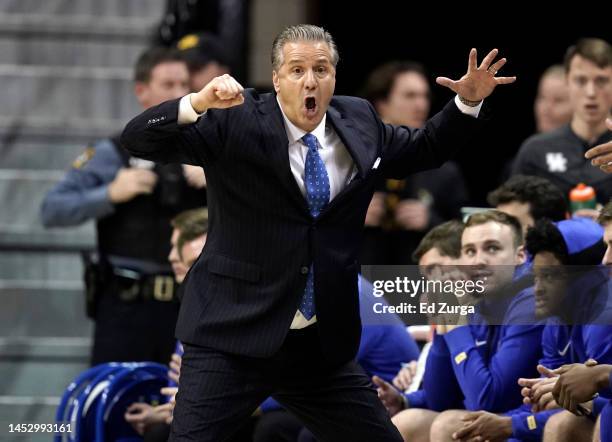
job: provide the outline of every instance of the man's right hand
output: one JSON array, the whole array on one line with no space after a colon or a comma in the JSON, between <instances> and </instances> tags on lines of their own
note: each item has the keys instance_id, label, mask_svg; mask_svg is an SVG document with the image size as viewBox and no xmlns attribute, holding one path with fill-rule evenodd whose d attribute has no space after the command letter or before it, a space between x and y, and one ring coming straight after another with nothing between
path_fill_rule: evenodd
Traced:
<instances>
[{"instance_id":1,"label":"man's right hand","mask_svg":"<svg viewBox=\"0 0 612 442\"><path fill-rule=\"evenodd\" d=\"M227 74L222 75L224 76L216 77L212 80L200 91L191 95L190 100L193 109L198 113L202 113L209 109L223 109L239 105L244 102L244 97L242 94L244 89L234 78Z\"/></svg>"},{"instance_id":2,"label":"man's right hand","mask_svg":"<svg viewBox=\"0 0 612 442\"><path fill-rule=\"evenodd\" d=\"M601 170L607 173L612 173L612 141L603 143L588 150L585 154L585 158L591 160L591 164L594 166L598 166ZM608 130L612 130L612 118L607 118L606 123Z\"/></svg>"},{"instance_id":3,"label":"man's right hand","mask_svg":"<svg viewBox=\"0 0 612 442\"><path fill-rule=\"evenodd\" d=\"M371 381L376 385L379 398L391 416L393 416L403 410L405 406L401 393L397 390L389 383L377 376L373 376Z\"/></svg>"},{"instance_id":4,"label":"man's right hand","mask_svg":"<svg viewBox=\"0 0 612 442\"><path fill-rule=\"evenodd\" d=\"M397 223L405 229L411 231L424 231L430 223L430 211L428 205L417 199L405 199L399 203L395 210L395 219Z\"/></svg>"},{"instance_id":5,"label":"man's right hand","mask_svg":"<svg viewBox=\"0 0 612 442\"><path fill-rule=\"evenodd\" d=\"M114 180L108 185L108 196L110 201L115 204L129 201L141 194L151 194L157 182L157 175L152 171L144 169L122 168L118 172Z\"/></svg>"},{"instance_id":6,"label":"man's right hand","mask_svg":"<svg viewBox=\"0 0 612 442\"><path fill-rule=\"evenodd\" d=\"M181 367L182 362L182 358L178 353L173 353L171 357L171 361L169 363L169 369L168 374L169 378L178 384L179 382Z\"/></svg>"},{"instance_id":7,"label":"man's right hand","mask_svg":"<svg viewBox=\"0 0 612 442\"><path fill-rule=\"evenodd\" d=\"M559 407L552 393L559 376L556 372L540 364L537 367L538 372L545 377L529 379L521 378L517 382L523 387L521 393L523 397L523 403L532 406L532 412L536 412Z\"/></svg>"},{"instance_id":8,"label":"man's right hand","mask_svg":"<svg viewBox=\"0 0 612 442\"><path fill-rule=\"evenodd\" d=\"M125 420L132 425L132 426L137 433L142 436L147 426L154 422L155 415L154 411L154 407L147 403L132 403L127 409L124 415Z\"/></svg>"}]
</instances>

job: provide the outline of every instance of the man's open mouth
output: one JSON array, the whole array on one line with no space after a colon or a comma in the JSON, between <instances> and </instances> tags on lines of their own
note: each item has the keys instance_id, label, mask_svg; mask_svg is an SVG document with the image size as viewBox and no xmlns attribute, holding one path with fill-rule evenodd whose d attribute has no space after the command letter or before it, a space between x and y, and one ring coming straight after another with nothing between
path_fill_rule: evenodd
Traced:
<instances>
[{"instance_id":1,"label":"man's open mouth","mask_svg":"<svg viewBox=\"0 0 612 442\"><path fill-rule=\"evenodd\" d=\"M307 116L311 116L315 114L317 110L317 105L315 97L306 97L304 101L305 108Z\"/></svg>"}]
</instances>

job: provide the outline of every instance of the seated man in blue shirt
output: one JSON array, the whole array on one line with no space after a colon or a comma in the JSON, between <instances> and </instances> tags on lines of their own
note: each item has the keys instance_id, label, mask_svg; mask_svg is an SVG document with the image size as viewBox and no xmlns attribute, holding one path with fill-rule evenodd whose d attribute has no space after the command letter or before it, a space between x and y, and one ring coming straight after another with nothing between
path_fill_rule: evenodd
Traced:
<instances>
[{"instance_id":1,"label":"seated man in blue shirt","mask_svg":"<svg viewBox=\"0 0 612 442\"><path fill-rule=\"evenodd\" d=\"M560 375L552 392L556 402L572 412L572 405L581 403L592 397L598 392L607 388L612 390L612 365L600 364L592 360L584 364L570 364L555 370L555 374ZM598 221L604 228L604 243L607 248L602 262L612 273L612 236L612 203L608 203L601 211ZM612 442L612 400L609 400L603 409L596 423L593 441Z\"/></svg>"},{"instance_id":2,"label":"seated man in blue shirt","mask_svg":"<svg viewBox=\"0 0 612 442\"><path fill-rule=\"evenodd\" d=\"M206 241L208 230L208 211L204 208L188 210L180 213L171 220L172 232L170 243L170 251L168 258L177 284L182 284L189 270L201 253ZM174 404L173 399L167 403L156 406L142 402L133 403L126 409L125 420L132 425L134 429L148 441L166 441L169 434ZM182 350L181 344L177 340L177 346L169 365L170 369L168 374L174 383L174 387L170 387L162 390L162 394L167 395L173 398L176 393L179 380ZM180 285L179 290L184 286Z\"/></svg>"},{"instance_id":3,"label":"seated man in blue shirt","mask_svg":"<svg viewBox=\"0 0 612 442\"><path fill-rule=\"evenodd\" d=\"M546 377L534 379L520 379L525 405L507 412L500 416L482 411L470 414L464 420L464 426L453 435L456 439L470 439L474 437L493 440L510 438L524 440L589 440L593 429L592 421L583 417L577 418L568 413L561 413L553 395L553 389L558 378L553 369L572 362L583 362L589 358L607 361L612 360L612 327L605 326L599 316L604 312L609 290L609 279L606 271L600 267L591 267L600 262L603 254L602 228L586 218L576 218L555 224L547 220L541 220L527 233L526 248L534 257L536 312L537 318L548 318L542 338L543 357L537 369ZM582 410L595 417L607 401L597 398L593 403L583 404Z\"/></svg>"},{"instance_id":4,"label":"seated man in blue shirt","mask_svg":"<svg viewBox=\"0 0 612 442\"><path fill-rule=\"evenodd\" d=\"M589 401L599 391L612 388L612 365L597 364L597 361L590 360L583 364L575 364L565 365L554 371L555 375L560 375L552 392L556 402L569 410L574 409L575 405ZM612 400L609 400L603 409L597 421L593 441L612 442Z\"/></svg>"},{"instance_id":5,"label":"seated man in blue shirt","mask_svg":"<svg viewBox=\"0 0 612 442\"><path fill-rule=\"evenodd\" d=\"M517 406L521 403L520 389L516 382L518 377L535 373L535 366L540 355L541 326L535 322L533 295L523 290L525 282L521 280L513 281L515 268L524 262L521 227L517 219L499 211L489 211L472 215L466 224L462 236L462 262L467 264L468 280L485 282L485 295L477 299L476 313L468 317L463 315L463 325L437 325L432 351L438 356L439 364L432 366L429 358L423 382L425 393L417 392L403 397L389 385L379 385L379 395L392 414L402 407L408 408L392 418L405 440L429 440L430 430L433 438L434 432L441 433L453 423L457 423L466 412L457 410L438 414L445 410L461 408L469 410L502 410L509 405Z\"/></svg>"},{"instance_id":6,"label":"seated man in blue shirt","mask_svg":"<svg viewBox=\"0 0 612 442\"><path fill-rule=\"evenodd\" d=\"M451 278L458 269L461 255L461 238L463 231L463 223L453 220L437 226L428 232L422 240L413 255L413 260L418 263L420 274L428 280L438 280L445 281ZM432 343L427 354L425 365L427 369L424 374L421 389L409 395L412 403L420 404L425 402L428 396L441 398L447 401L450 408L455 404L461 404L463 396L458 385L454 379L454 375L444 338L434 334ZM415 429L424 428L423 432L414 431L420 435L425 435L436 416L436 412L423 408L413 408L410 413ZM402 369L393 381L393 386L402 391L408 390L413 381L413 373L406 368ZM396 393L392 386L383 380L375 377L373 381L379 388L379 394L383 400L389 396L386 392ZM397 414L405 404L399 400L394 404L385 404L392 416ZM447 318L437 315L429 318L432 324L445 323ZM445 378L446 382L439 383L437 378ZM401 399L400 395L396 395L396 399Z\"/></svg>"},{"instance_id":7,"label":"seated man in blue shirt","mask_svg":"<svg viewBox=\"0 0 612 442\"><path fill-rule=\"evenodd\" d=\"M487 202L496 209L516 217L520 221L525 236L528 228L533 226L538 219L547 218L553 221L560 221L567 218L568 207L565 196L561 190L548 179L536 176L522 175L515 175L487 195Z\"/></svg>"}]
</instances>

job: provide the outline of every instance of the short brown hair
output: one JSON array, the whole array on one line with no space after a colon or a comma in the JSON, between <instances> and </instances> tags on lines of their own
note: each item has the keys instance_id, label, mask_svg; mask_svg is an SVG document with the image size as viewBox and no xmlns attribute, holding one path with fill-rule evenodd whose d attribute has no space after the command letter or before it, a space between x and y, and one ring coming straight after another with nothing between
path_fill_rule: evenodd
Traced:
<instances>
[{"instance_id":1,"label":"short brown hair","mask_svg":"<svg viewBox=\"0 0 612 442\"><path fill-rule=\"evenodd\" d=\"M413 262L418 263L423 256L432 249L437 248L441 255L448 256L455 258L459 258L461 254L461 235L464 228L462 223L455 220L451 220L435 227L428 232L421 241L412 256Z\"/></svg>"},{"instance_id":2,"label":"short brown hair","mask_svg":"<svg viewBox=\"0 0 612 442\"><path fill-rule=\"evenodd\" d=\"M177 243L179 254L184 244L208 233L208 210L205 208L198 208L185 211L180 213L171 220L172 227L180 231Z\"/></svg>"},{"instance_id":3,"label":"short brown hair","mask_svg":"<svg viewBox=\"0 0 612 442\"><path fill-rule=\"evenodd\" d=\"M398 76L405 73L413 72L419 74L428 82L428 77L424 66L418 62L410 61L391 61L376 68L369 76L361 94L363 97L376 107L377 103L388 99Z\"/></svg>"},{"instance_id":4,"label":"short brown hair","mask_svg":"<svg viewBox=\"0 0 612 442\"><path fill-rule=\"evenodd\" d=\"M612 201L610 201L603 207L598 217L597 222L603 226L605 226L611 222L612 222Z\"/></svg>"},{"instance_id":5,"label":"short brown hair","mask_svg":"<svg viewBox=\"0 0 612 442\"><path fill-rule=\"evenodd\" d=\"M604 68L612 65L612 46L604 40L595 38L584 38L577 41L575 45L570 46L566 52L564 60L565 71L569 72L571 62L574 57L578 55L592 62L601 68Z\"/></svg>"},{"instance_id":6,"label":"short brown hair","mask_svg":"<svg viewBox=\"0 0 612 442\"><path fill-rule=\"evenodd\" d=\"M148 83L151 78L151 74L155 67L163 63L180 62L187 63L178 49L162 47L153 47L144 51L139 57L134 68L134 82Z\"/></svg>"},{"instance_id":7,"label":"short brown hair","mask_svg":"<svg viewBox=\"0 0 612 442\"><path fill-rule=\"evenodd\" d=\"M506 213L496 210L489 210L480 212L470 215L465 224L465 228L481 225L491 222L495 222L500 224L509 226L512 231L514 239L514 244L517 248L523 244L523 238L521 225L517 218Z\"/></svg>"},{"instance_id":8,"label":"short brown hair","mask_svg":"<svg viewBox=\"0 0 612 442\"><path fill-rule=\"evenodd\" d=\"M559 221L566 218L567 206L565 196L561 190L549 180L541 177L524 175L514 175L495 190L489 193L487 197L487 202L493 207L514 202L525 203L529 204L529 214L536 221L542 218L548 218L554 221Z\"/></svg>"}]
</instances>

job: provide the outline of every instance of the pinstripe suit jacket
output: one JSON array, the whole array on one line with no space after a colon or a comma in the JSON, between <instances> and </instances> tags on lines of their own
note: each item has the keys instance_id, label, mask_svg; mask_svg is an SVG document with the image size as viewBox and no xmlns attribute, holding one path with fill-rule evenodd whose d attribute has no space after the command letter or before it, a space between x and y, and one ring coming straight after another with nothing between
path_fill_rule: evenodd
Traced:
<instances>
[{"instance_id":1,"label":"pinstripe suit jacket","mask_svg":"<svg viewBox=\"0 0 612 442\"><path fill-rule=\"evenodd\" d=\"M283 342L303 294L308 266L314 262L315 304L323 352L333 361L343 362L354 357L358 348L361 331L357 285L358 259L363 224L376 180L382 177L402 178L413 172L438 167L455 153L482 126L482 120L462 114L452 101L420 131L383 124L367 101L352 97L334 96L327 113L328 120L342 140L357 166L358 173L314 220L290 170L287 138L282 115L274 94L259 94L253 90L245 90L245 104L225 110L210 110L194 124L178 126L177 121L179 100L170 101L145 111L126 126L121 139L122 145L135 156L161 162L179 162L203 166L208 185L209 231L204 251L189 272L177 327L177 336L181 341L244 356L267 357L275 353Z\"/></svg>"}]
</instances>

